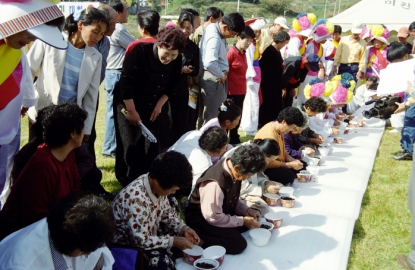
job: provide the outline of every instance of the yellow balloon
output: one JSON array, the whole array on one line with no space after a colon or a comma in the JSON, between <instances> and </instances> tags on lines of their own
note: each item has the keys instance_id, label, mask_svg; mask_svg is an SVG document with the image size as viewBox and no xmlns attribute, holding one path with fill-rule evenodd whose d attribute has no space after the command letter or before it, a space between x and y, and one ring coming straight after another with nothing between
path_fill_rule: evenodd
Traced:
<instances>
[{"instance_id":1,"label":"yellow balloon","mask_svg":"<svg viewBox=\"0 0 415 270\"><path fill-rule=\"evenodd\" d=\"M333 82L329 81L328 80L325 84L325 93L324 91L323 96L328 97L330 96L334 89L333 84Z\"/></svg>"},{"instance_id":2,"label":"yellow balloon","mask_svg":"<svg viewBox=\"0 0 415 270\"><path fill-rule=\"evenodd\" d=\"M354 80L350 80L352 81L349 81L351 85L348 89L349 91L353 91L356 85L356 82Z\"/></svg>"},{"instance_id":3,"label":"yellow balloon","mask_svg":"<svg viewBox=\"0 0 415 270\"><path fill-rule=\"evenodd\" d=\"M334 31L334 24L329 21L326 22L326 27L328 31L328 34L332 34Z\"/></svg>"},{"instance_id":4,"label":"yellow balloon","mask_svg":"<svg viewBox=\"0 0 415 270\"><path fill-rule=\"evenodd\" d=\"M310 99L311 95L310 97L311 89L311 85L309 84L307 84L304 89L304 93L305 97L307 100Z\"/></svg>"},{"instance_id":5,"label":"yellow balloon","mask_svg":"<svg viewBox=\"0 0 415 270\"><path fill-rule=\"evenodd\" d=\"M299 23L297 19L294 19L293 22L292 27L293 25L293 29L297 32L300 32L301 30L301 25L300 27Z\"/></svg>"},{"instance_id":6,"label":"yellow balloon","mask_svg":"<svg viewBox=\"0 0 415 270\"><path fill-rule=\"evenodd\" d=\"M313 25L316 23L317 19L316 15L313 13L307 13L307 16L310 21Z\"/></svg>"},{"instance_id":7,"label":"yellow balloon","mask_svg":"<svg viewBox=\"0 0 415 270\"><path fill-rule=\"evenodd\" d=\"M372 35L374 36L381 37L383 35L384 31L384 29L382 25L375 25L371 30Z\"/></svg>"},{"instance_id":8,"label":"yellow balloon","mask_svg":"<svg viewBox=\"0 0 415 270\"><path fill-rule=\"evenodd\" d=\"M334 81L338 81L341 80L341 75L337 75L333 77L332 79L333 83Z\"/></svg>"},{"instance_id":9,"label":"yellow balloon","mask_svg":"<svg viewBox=\"0 0 415 270\"><path fill-rule=\"evenodd\" d=\"M349 90L347 94L347 98L345 103L349 103L353 98L353 91L351 91Z\"/></svg>"}]
</instances>

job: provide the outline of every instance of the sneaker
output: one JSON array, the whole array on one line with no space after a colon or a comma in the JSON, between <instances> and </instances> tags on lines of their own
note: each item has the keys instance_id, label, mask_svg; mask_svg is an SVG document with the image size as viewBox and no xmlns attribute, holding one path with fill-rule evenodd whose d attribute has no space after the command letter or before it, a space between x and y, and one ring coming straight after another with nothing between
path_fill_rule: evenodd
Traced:
<instances>
[{"instance_id":1,"label":"sneaker","mask_svg":"<svg viewBox=\"0 0 415 270\"><path fill-rule=\"evenodd\" d=\"M393 159L398 160L412 160L412 156L405 150L402 151L402 152L397 155L393 157Z\"/></svg>"},{"instance_id":2,"label":"sneaker","mask_svg":"<svg viewBox=\"0 0 415 270\"><path fill-rule=\"evenodd\" d=\"M408 264L407 260L407 256L403 254L399 254L398 256L397 254L397 260L399 265L404 269L409 270L413 270L409 264Z\"/></svg>"}]
</instances>

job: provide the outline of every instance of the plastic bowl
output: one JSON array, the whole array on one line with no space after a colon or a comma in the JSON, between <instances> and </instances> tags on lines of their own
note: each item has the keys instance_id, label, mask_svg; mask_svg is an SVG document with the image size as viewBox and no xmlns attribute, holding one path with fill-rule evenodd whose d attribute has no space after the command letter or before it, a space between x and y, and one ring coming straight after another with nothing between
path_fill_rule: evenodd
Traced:
<instances>
[{"instance_id":1,"label":"plastic bowl","mask_svg":"<svg viewBox=\"0 0 415 270\"><path fill-rule=\"evenodd\" d=\"M224 247L220 246L213 246L206 248L203 252L203 257L208 259L212 259L216 260L219 264L220 265L223 263L226 252L226 250Z\"/></svg>"},{"instance_id":2,"label":"plastic bowl","mask_svg":"<svg viewBox=\"0 0 415 270\"><path fill-rule=\"evenodd\" d=\"M285 207L286 208L292 208L295 204L295 198L291 197L281 197L281 206Z\"/></svg>"},{"instance_id":3,"label":"plastic bowl","mask_svg":"<svg viewBox=\"0 0 415 270\"><path fill-rule=\"evenodd\" d=\"M335 137L334 140L334 142L338 144L342 144L344 142L344 138L342 137Z\"/></svg>"},{"instance_id":4,"label":"plastic bowl","mask_svg":"<svg viewBox=\"0 0 415 270\"><path fill-rule=\"evenodd\" d=\"M278 194L263 193L265 194L263 194L264 198L264 199L269 206L273 206L277 205L278 201L280 197Z\"/></svg>"},{"instance_id":5,"label":"plastic bowl","mask_svg":"<svg viewBox=\"0 0 415 270\"><path fill-rule=\"evenodd\" d=\"M325 141L328 143L333 143L333 139L335 138L331 137L327 137L327 139Z\"/></svg>"},{"instance_id":6,"label":"plastic bowl","mask_svg":"<svg viewBox=\"0 0 415 270\"><path fill-rule=\"evenodd\" d=\"M297 178L299 182L306 183L310 181L311 181L312 177L312 173L310 171L306 170L303 170L298 173L297 174ZM287 195L287 197L293 196L291 195ZM310 167L309 165L307 168Z\"/></svg>"},{"instance_id":7,"label":"plastic bowl","mask_svg":"<svg viewBox=\"0 0 415 270\"><path fill-rule=\"evenodd\" d=\"M274 228L278 228L282 226L283 221L283 217L278 213L266 213L264 216L267 222L269 222L273 224L274 226Z\"/></svg>"},{"instance_id":8,"label":"plastic bowl","mask_svg":"<svg viewBox=\"0 0 415 270\"><path fill-rule=\"evenodd\" d=\"M219 267L219 263L216 260L212 259L211 259L202 258L197 260L193 263L194 267L198 270L214 270L218 268ZM213 267L210 267L199 265L202 264L209 264Z\"/></svg>"},{"instance_id":9,"label":"plastic bowl","mask_svg":"<svg viewBox=\"0 0 415 270\"><path fill-rule=\"evenodd\" d=\"M330 150L330 146L320 146L318 149L318 150L321 155L321 156L325 156L329 155Z\"/></svg>"},{"instance_id":10,"label":"plastic bowl","mask_svg":"<svg viewBox=\"0 0 415 270\"><path fill-rule=\"evenodd\" d=\"M271 232L265 229L259 228L255 228L257 229L252 229L249 233L251 237L254 244L258 246L265 246L268 242L271 235Z\"/></svg>"},{"instance_id":11,"label":"plastic bowl","mask_svg":"<svg viewBox=\"0 0 415 270\"><path fill-rule=\"evenodd\" d=\"M261 221L260 224L260 228L263 226L269 227L268 228L264 228L262 229L266 229L270 231L271 232L274 228L274 224L271 222L265 221Z\"/></svg>"},{"instance_id":12,"label":"plastic bowl","mask_svg":"<svg viewBox=\"0 0 415 270\"><path fill-rule=\"evenodd\" d=\"M183 259L185 262L193 265L193 264L196 260L200 259L204 251L202 247L195 245L194 246L192 249L184 249L183 252Z\"/></svg>"},{"instance_id":13,"label":"plastic bowl","mask_svg":"<svg viewBox=\"0 0 415 270\"><path fill-rule=\"evenodd\" d=\"M290 187L283 187L279 190L279 194L281 198L283 196L287 196L289 197L293 196L294 190L294 188Z\"/></svg>"},{"instance_id":14,"label":"plastic bowl","mask_svg":"<svg viewBox=\"0 0 415 270\"><path fill-rule=\"evenodd\" d=\"M318 175L319 171L320 168L317 166L313 166L309 165L308 167L307 165L307 170L312 174L310 175L314 175L314 176Z\"/></svg>"},{"instance_id":15,"label":"plastic bowl","mask_svg":"<svg viewBox=\"0 0 415 270\"><path fill-rule=\"evenodd\" d=\"M308 157L308 164L311 165L315 165L315 166L320 164L320 159L315 156L316 157Z\"/></svg>"}]
</instances>

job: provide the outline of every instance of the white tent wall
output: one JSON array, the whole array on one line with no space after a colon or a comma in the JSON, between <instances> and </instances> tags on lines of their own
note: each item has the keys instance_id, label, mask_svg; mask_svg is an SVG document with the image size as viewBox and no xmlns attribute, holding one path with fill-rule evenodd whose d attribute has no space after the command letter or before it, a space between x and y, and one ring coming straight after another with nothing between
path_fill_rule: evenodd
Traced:
<instances>
[{"instance_id":1,"label":"white tent wall","mask_svg":"<svg viewBox=\"0 0 415 270\"><path fill-rule=\"evenodd\" d=\"M328 18L333 24L340 25L343 31L345 32L351 29L351 24L355 21L359 21L366 25L383 24L391 31L393 30L398 31L400 27L404 26L408 27L410 23L415 22L415 0L363 0L339 14L331 18Z\"/></svg>"}]
</instances>

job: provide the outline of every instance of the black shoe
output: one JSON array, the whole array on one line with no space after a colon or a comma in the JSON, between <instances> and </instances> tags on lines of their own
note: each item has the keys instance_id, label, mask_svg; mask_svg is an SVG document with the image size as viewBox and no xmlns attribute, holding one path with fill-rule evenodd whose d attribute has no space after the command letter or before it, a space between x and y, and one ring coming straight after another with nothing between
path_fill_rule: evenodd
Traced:
<instances>
[{"instance_id":1,"label":"black shoe","mask_svg":"<svg viewBox=\"0 0 415 270\"><path fill-rule=\"evenodd\" d=\"M104 154L102 154L104 157L111 158L115 159L116 158L116 154L114 153L108 154L110 155L106 154L102 153Z\"/></svg>"},{"instance_id":2,"label":"black shoe","mask_svg":"<svg viewBox=\"0 0 415 270\"><path fill-rule=\"evenodd\" d=\"M405 150L403 151L397 155L393 157L393 159L398 160L412 160L412 156Z\"/></svg>"}]
</instances>

